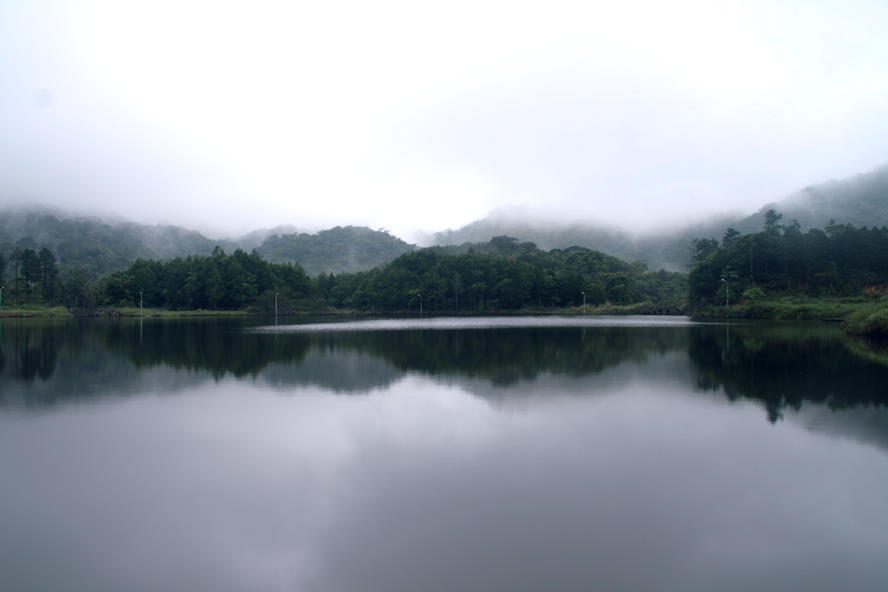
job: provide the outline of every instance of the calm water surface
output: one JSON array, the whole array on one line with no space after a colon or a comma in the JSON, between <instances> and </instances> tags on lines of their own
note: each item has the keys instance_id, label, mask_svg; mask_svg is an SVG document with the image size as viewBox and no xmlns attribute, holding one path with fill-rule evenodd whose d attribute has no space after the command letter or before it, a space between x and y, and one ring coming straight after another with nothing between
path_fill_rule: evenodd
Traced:
<instances>
[{"instance_id":1,"label":"calm water surface","mask_svg":"<svg viewBox=\"0 0 888 592\"><path fill-rule=\"evenodd\" d=\"M675 318L455 319L251 326L242 321L8 322L0 323L0 590L236 590L352 591L553 590L881 590L888 588L888 355L847 340L831 325L699 325Z\"/></svg>"}]
</instances>

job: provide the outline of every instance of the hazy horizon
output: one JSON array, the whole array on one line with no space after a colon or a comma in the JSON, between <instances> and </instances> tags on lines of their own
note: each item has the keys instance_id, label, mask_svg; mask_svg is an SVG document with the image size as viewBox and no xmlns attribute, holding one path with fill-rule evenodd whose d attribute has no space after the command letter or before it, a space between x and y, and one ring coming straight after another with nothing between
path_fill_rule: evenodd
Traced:
<instances>
[{"instance_id":1,"label":"hazy horizon","mask_svg":"<svg viewBox=\"0 0 888 592\"><path fill-rule=\"evenodd\" d=\"M0 74L5 83L0 108L0 205L42 205L149 224L174 223L219 238L287 224L308 231L350 224L381 228L412 242L422 235L460 227L498 211L525 211L529 217L612 226L631 233L692 223L733 212L749 214L808 185L867 172L886 162L888 79L881 75L888 48L880 29L888 8L876 2L857 1L833 7L803 2L627 3L620 5L556 2L542 8L522 3L456 2L439 9L402 2L363 4L160 2L140 7L105 1L75 3L39 0L0 7Z\"/></svg>"}]
</instances>

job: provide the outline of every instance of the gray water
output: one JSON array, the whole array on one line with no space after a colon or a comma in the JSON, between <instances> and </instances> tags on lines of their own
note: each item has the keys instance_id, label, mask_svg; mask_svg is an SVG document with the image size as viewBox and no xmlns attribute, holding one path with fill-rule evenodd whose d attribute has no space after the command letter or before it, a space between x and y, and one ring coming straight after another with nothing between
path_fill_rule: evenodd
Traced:
<instances>
[{"instance_id":1,"label":"gray water","mask_svg":"<svg viewBox=\"0 0 888 592\"><path fill-rule=\"evenodd\" d=\"M7 322L0 323L0 590L292 590L301 591L574 590L884 590L888 584L888 412L888 355L845 339L833 325L705 325L667 318L557 318L462 319L261 325L241 321Z\"/></svg>"}]
</instances>

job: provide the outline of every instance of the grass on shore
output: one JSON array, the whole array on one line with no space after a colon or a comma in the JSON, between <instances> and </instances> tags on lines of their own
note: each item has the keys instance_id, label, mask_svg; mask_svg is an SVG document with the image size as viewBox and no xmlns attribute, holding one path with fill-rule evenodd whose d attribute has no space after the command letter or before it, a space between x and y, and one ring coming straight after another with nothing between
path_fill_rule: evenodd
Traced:
<instances>
[{"instance_id":1,"label":"grass on shore","mask_svg":"<svg viewBox=\"0 0 888 592\"><path fill-rule=\"evenodd\" d=\"M715 306L695 311L694 318L732 318L778 320L820 320L843 321L864 307L870 305L873 301L859 297L833 297L809 298L794 296L788 296L774 299L740 303L727 306Z\"/></svg>"},{"instance_id":2,"label":"grass on shore","mask_svg":"<svg viewBox=\"0 0 888 592\"><path fill-rule=\"evenodd\" d=\"M26 305L20 305L8 306L4 305L0 312L0 318L27 318L31 317L44 318L69 318L73 316L67 308L60 306Z\"/></svg>"},{"instance_id":3,"label":"grass on shore","mask_svg":"<svg viewBox=\"0 0 888 592\"><path fill-rule=\"evenodd\" d=\"M888 340L888 301L882 301L863 306L851 314L847 319L845 327L846 331L850 334L880 340Z\"/></svg>"}]
</instances>

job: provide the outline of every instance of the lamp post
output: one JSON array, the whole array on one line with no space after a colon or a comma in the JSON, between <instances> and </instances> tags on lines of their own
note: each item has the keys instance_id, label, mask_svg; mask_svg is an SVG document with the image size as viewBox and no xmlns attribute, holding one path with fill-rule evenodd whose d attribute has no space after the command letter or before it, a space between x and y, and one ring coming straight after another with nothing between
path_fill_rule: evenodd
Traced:
<instances>
[{"instance_id":1,"label":"lamp post","mask_svg":"<svg viewBox=\"0 0 888 592\"><path fill-rule=\"evenodd\" d=\"M587 314L586 313L586 296L584 291L581 291L581 293L583 297L583 315Z\"/></svg>"},{"instance_id":2,"label":"lamp post","mask_svg":"<svg viewBox=\"0 0 888 592\"><path fill-rule=\"evenodd\" d=\"M143 315L143 290L140 290L140 317L144 316Z\"/></svg>"},{"instance_id":3,"label":"lamp post","mask_svg":"<svg viewBox=\"0 0 888 592\"><path fill-rule=\"evenodd\" d=\"M422 294L420 293L419 292L418 296L420 300L420 318L422 318L423 314L423 305Z\"/></svg>"},{"instance_id":4,"label":"lamp post","mask_svg":"<svg viewBox=\"0 0 888 592\"><path fill-rule=\"evenodd\" d=\"M720 281L725 283L726 295L726 300L725 305L728 306L729 304L729 284L725 278L721 278Z\"/></svg>"}]
</instances>

